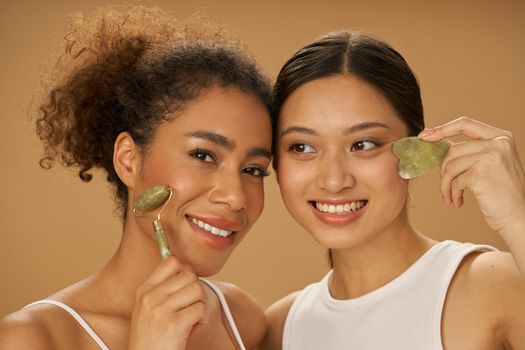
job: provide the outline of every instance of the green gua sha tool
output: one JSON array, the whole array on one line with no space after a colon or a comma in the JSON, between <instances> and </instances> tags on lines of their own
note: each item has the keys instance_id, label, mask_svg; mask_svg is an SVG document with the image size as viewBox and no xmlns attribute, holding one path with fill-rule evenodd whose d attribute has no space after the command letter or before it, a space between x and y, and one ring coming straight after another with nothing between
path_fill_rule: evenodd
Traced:
<instances>
[{"instance_id":1,"label":"green gua sha tool","mask_svg":"<svg viewBox=\"0 0 525 350\"><path fill-rule=\"evenodd\" d=\"M392 146L393 152L399 159L398 172L401 178L410 179L420 176L431 170L439 168L451 145L450 143L445 141L431 142L425 141L418 137L408 137L397 140Z\"/></svg>"},{"instance_id":2,"label":"green gua sha tool","mask_svg":"<svg viewBox=\"0 0 525 350\"><path fill-rule=\"evenodd\" d=\"M163 260L172 255L170 251L165 231L160 221L160 214L170 200L172 195L172 191L170 187L165 185L159 185L148 188L136 198L135 204L133 210L134 215L140 218L146 219L152 222L153 228L155 233L161 256ZM152 211L160 206L161 206L155 218L144 215L144 212Z\"/></svg>"}]
</instances>

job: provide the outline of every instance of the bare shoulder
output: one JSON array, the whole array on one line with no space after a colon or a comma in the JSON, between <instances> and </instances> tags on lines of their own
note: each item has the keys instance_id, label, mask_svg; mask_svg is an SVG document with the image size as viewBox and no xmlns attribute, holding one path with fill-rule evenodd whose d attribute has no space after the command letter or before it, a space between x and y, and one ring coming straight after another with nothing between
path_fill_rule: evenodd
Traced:
<instances>
[{"instance_id":1,"label":"bare shoulder","mask_svg":"<svg viewBox=\"0 0 525 350\"><path fill-rule=\"evenodd\" d=\"M214 282L224 295L227 301L242 339L247 348L250 349L256 348L263 338L266 331L266 322L263 310L250 295L234 284L224 282L214 281Z\"/></svg>"},{"instance_id":2,"label":"bare shoulder","mask_svg":"<svg viewBox=\"0 0 525 350\"><path fill-rule=\"evenodd\" d=\"M487 291L487 297L493 301L498 303L504 312L501 316L503 317L505 322L521 319L521 326L525 331L525 277L522 276L511 254L504 252L487 252L473 257L469 267L470 272L474 283Z\"/></svg>"},{"instance_id":3,"label":"bare shoulder","mask_svg":"<svg viewBox=\"0 0 525 350\"><path fill-rule=\"evenodd\" d=\"M93 316L97 312L91 312L94 304L100 307L99 299L90 295L87 280L83 280L65 288L46 298L46 302L27 307L8 315L0 320L0 350L9 349L82 349L91 344L92 340L89 335L70 314L62 308L49 302L49 300L60 301L80 313L84 318L86 314ZM89 303L90 300L96 301Z\"/></svg>"},{"instance_id":4,"label":"bare shoulder","mask_svg":"<svg viewBox=\"0 0 525 350\"><path fill-rule=\"evenodd\" d=\"M8 315L0 320L0 349L52 349L53 337L45 318L41 317L41 313L34 310L24 309Z\"/></svg>"},{"instance_id":5,"label":"bare shoulder","mask_svg":"<svg viewBox=\"0 0 525 350\"><path fill-rule=\"evenodd\" d=\"M268 329L266 335L260 348L262 350L267 350L282 349L282 339L286 318L292 305L300 292L296 291L286 296L272 304L266 311L266 316L268 325Z\"/></svg>"},{"instance_id":6,"label":"bare shoulder","mask_svg":"<svg viewBox=\"0 0 525 350\"><path fill-rule=\"evenodd\" d=\"M504 300L517 298L522 299L525 304L524 294L525 290L525 278L521 275L511 253L496 251L494 252L485 252L472 254L466 257L459 270L463 283L467 283L471 285L480 287L490 295L498 295L500 300Z\"/></svg>"},{"instance_id":7,"label":"bare shoulder","mask_svg":"<svg viewBox=\"0 0 525 350\"><path fill-rule=\"evenodd\" d=\"M449 291L457 297L457 303L461 303L463 306L468 305L477 310L475 317L484 317L493 329L500 344L507 344L515 349L525 349L525 278L521 275L511 254L504 252L485 252L472 254L466 257L460 266Z\"/></svg>"}]
</instances>

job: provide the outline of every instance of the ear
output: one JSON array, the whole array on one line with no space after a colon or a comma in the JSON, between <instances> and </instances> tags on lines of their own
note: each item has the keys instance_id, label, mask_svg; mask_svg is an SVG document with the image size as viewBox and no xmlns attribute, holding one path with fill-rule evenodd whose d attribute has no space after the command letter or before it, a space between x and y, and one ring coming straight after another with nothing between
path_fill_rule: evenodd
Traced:
<instances>
[{"instance_id":1,"label":"ear","mask_svg":"<svg viewBox=\"0 0 525 350\"><path fill-rule=\"evenodd\" d=\"M114 146L113 161L114 168L121 181L129 188L133 188L138 177L139 173L141 158L138 146L134 142L130 134L126 132L121 132L115 140Z\"/></svg>"}]
</instances>

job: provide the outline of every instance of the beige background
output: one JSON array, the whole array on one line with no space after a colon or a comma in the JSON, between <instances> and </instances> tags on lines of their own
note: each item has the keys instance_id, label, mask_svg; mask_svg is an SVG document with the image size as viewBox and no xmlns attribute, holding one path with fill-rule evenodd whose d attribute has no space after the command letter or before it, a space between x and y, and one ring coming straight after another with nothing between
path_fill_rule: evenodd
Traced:
<instances>
[{"instance_id":1,"label":"beige background","mask_svg":"<svg viewBox=\"0 0 525 350\"><path fill-rule=\"evenodd\" d=\"M514 132L522 158L525 154L525 129L523 122L525 106L525 2L521 1L329 1L254 1L250 0L194 1L151 1L183 17L197 10L237 31L251 46L273 79L282 64L295 50L322 33L343 28L363 29L390 43L403 54L417 74L421 84L428 125L436 125L461 115L469 115ZM0 132L0 224L0 316L12 311L88 275L102 266L116 248L120 235L120 223L113 215L113 204L104 178L99 173L92 184L84 184L71 172L58 167L51 171L41 170L38 165L40 146L34 132L34 120L29 120L32 94L39 81L39 65L60 40L67 25L63 15L74 11L95 9L108 1L65 0L29 1L2 0L0 5L0 105L2 109ZM281 201L273 175L267 182L267 200L264 214L217 278L234 282L253 294L262 306L321 277L327 269L325 252L289 217ZM414 224L423 232L435 238L489 243L505 250L501 239L489 231L472 197L468 194L464 210L455 210L444 206L440 199L436 173L414 181L412 188L412 215Z\"/></svg>"}]
</instances>

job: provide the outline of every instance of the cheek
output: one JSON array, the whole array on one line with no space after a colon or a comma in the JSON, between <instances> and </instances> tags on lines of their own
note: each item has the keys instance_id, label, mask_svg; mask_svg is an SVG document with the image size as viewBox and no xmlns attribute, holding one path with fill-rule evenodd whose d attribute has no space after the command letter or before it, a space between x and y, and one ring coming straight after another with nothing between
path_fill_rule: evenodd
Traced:
<instances>
[{"instance_id":1,"label":"cheek","mask_svg":"<svg viewBox=\"0 0 525 350\"><path fill-rule=\"evenodd\" d=\"M181 166L177 166L177 164L181 164L181 158L172 156L168 157L157 150L160 147L156 147L154 150L152 149L143 162L141 170L141 177L143 182L150 185L158 185L162 184L169 185L174 190L176 189L176 185L180 176L182 179L187 171L185 171L186 167Z\"/></svg>"},{"instance_id":2,"label":"cheek","mask_svg":"<svg viewBox=\"0 0 525 350\"><path fill-rule=\"evenodd\" d=\"M278 183L282 198L286 206L290 209L295 201L299 201L302 203L304 199L302 196L310 184L315 183L313 178L315 174L306 164L285 160L279 161L277 176Z\"/></svg>"},{"instance_id":3,"label":"cheek","mask_svg":"<svg viewBox=\"0 0 525 350\"><path fill-rule=\"evenodd\" d=\"M264 193L264 186L261 181L261 184L249 184L247 190L245 190L248 201L248 209L250 220L252 223L258 219L262 212L264 207L264 202L265 198Z\"/></svg>"},{"instance_id":4,"label":"cheek","mask_svg":"<svg viewBox=\"0 0 525 350\"><path fill-rule=\"evenodd\" d=\"M406 197L408 186L408 181L403 179L399 176L397 171L398 167L398 159L394 156L390 154L385 154L385 155L373 162L369 162L366 166L362 167L371 181L370 185L376 188L380 191L391 196L402 197Z\"/></svg>"},{"instance_id":5,"label":"cheek","mask_svg":"<svg viewBox=\"0 0 525 350\"><path fill-rule=\"evenodd\" d=\"M398 160L394 157L390 156L390 154L386 154L379 157L372 162L368 162L366 168L368 173L375 178L379 179L383 179L385 181L394 181L398 178L401 179L397 174L397 166Z\"/></svg>"},{"instance_id":6,"label":"cheek","mask_svg":"<svg viewBox=\"0 0 525 350\"><path fill-rule=\"evenodd\" d=\"M180 167L180 168L156 177L161 178L162 183L169 185L173 191L173 202L184 202L193 198L194 197L199 195L206 190L206 186L210 182L200 176L195 172L184 170L184 167Z\"/></svg>"}]
</instances>

